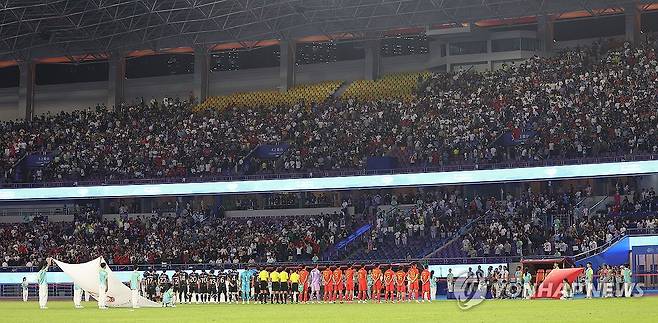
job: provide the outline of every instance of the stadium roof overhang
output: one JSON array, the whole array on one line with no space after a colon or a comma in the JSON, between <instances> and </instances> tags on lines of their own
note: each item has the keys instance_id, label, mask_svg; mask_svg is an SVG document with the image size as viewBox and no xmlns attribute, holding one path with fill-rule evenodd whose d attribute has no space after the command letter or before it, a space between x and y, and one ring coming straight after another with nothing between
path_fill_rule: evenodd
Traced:
<instances>
[{"instance_id":1,"label":"stadium roof overhang","mask_svg":"<svg viewBox=\"0 0 658 323\"><path fill-rule=\"evenodd\" d=\"M215 49L246 48L276 44L279 39L324 40L379 35L383 33L418 31L430 26L440 26L470 22L483 27L532 21L538 15L549 14L561 17L593 16L623 12L624 7L636 4L643 10L655 9L654 1L617 0L302 0L38 0L1 0L0 5L0 61L6 61L2 65L31 58L46 62L91 60L104 59L108 53L116 50L127 51L133 56L151 53L166 49L172 52L190 52L193 46L206 45Z\"/></svg>"}]
</instances>

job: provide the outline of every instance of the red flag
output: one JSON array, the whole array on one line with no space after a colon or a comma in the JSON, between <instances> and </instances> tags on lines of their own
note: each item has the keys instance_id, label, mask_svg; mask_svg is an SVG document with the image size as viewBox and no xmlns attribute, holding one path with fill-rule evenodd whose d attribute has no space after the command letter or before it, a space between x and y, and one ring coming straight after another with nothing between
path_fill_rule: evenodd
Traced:
<instances>
[{"instance_id":1,"label":"red flag","mask_svg":"<svg viewBox=\"0 0 658 323\"><path fill-rule=\"evenodd\" d=\"M549 298L558 299L561 297L561 293L563 285L563 280L566 279L571 285L576 279L576 278L584 272L584 268L570 268L566 269L553 269L544 280L537 289L536 294L531 298Z\"/></svg>"}]
</instances>

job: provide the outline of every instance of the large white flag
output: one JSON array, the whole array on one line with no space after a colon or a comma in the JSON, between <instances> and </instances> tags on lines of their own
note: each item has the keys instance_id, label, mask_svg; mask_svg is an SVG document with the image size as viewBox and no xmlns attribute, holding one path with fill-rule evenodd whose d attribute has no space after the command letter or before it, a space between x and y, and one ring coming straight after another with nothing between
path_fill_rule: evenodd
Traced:
<instances>
[{"instance_id":1,"label":"large white flag","mask_svg":"<svg viewBox=\"0 0 658 323\"><path fill-rule=\"evenodd\" d=\"M70 276L75 283L83 290L91 295L94 299L98 299L99 283L99 273L101 261L105 261L100 257L87 263L75 264L70 264L55 260L54 261L63 271ZM131 292L130 288L117 279L108 266L105 267L108 273L107 305L110 307L131 307ZM138 306L143 307L160 307L161 305L144 297L140 296L138 300Z\"/></svg>"}]
</instances>

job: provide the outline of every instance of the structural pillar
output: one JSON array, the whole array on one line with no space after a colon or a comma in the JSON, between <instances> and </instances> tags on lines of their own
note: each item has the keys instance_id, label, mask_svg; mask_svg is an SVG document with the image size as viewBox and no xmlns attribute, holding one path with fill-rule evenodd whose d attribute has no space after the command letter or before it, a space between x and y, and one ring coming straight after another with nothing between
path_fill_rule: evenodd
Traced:
<instances>
[{"instance_id":1,"label":"structural pillar","mask_svg":"<svg viewBox=\"0 0 658 323\"><path fill-rule=\"evenodd\" d=\"M636 45L640 42L641 26L641 12L638 7L637 3L633 3L624 7L625 17L625 39L632 44Z\"/></svg>"},{"instance_id":2,"label":"structural pillar","mask_svg":"<svg viewBox=\"0 0 658 323\"><path fill-rule=\"evenodd\" d=\"M33 119L34 113L34 103L35 81L35 66L34 62L30 60L19 62L19 89L18 112L19 119L30 121Z\"/></svg>"},{"instance_id":3,"label":"structural pillar","mask_svg":"<svg viewBox=\"0 0 658 323\"><path fill-rule=\"evenodd\" d=\"M280 90L284 92L295 86L296 80L296 44L294 40L281 40L280 43Z\"/></svg>"},{"instance_id":4,"label":"structural pillar","mask_svg":"<svg viewBox=\"0 0 658 323\"><path fill-rule=\"evenodd\" d=\"M374 80L378 79L380 75L381 65L381 41L378 39L370 39L366 41L365 52L365 72L364 79L369 80Z\"/></svg>"},{"instance_id":5,"label":"structural pillar","mask_svg":"<svg viewBox=\"0 0 658 323\"><path fill-rule=\"evenodd\" d=\"M552 16L546 14L542 14L537 17L537 23L538 21L537 30L537 39L541 42L542 46L544 52L549 53L553 52L554 36L554 20Z\"/></svg>"},{"instance_id":6,"label":"structural pillar","mask_svg":"<svg viewBox=\"0 0 658 323\"><path fill-rule=\"evenodd\" d=\"M109 59L109 73L108 82L107 105L110 108L116 107L125 102L125 90L126 68L126 64L125 53L117 51L111 53Z\"/></svg>"},{"instance_id":7,"label":"structural pillar","mask_svg":"<svg viewBox=\"0 0 658 323\"><path fill-rule=\"evenodd\" d=\"M210 63L210 54L208 50L205 46L196 46L194 49L194 96L198 101L200 103L204 102L208 97L209 95L209 85Z\"/></svg>"}]
</instances>

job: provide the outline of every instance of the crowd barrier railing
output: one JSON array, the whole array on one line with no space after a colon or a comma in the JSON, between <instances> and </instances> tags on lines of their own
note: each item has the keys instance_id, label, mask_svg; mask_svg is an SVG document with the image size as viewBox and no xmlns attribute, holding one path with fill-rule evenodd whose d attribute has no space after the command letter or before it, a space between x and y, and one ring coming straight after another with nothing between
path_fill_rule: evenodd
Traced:
<instances>
[{"instance_id":1,"label":"crowd barrier railing","mask_svg":"<svg viewBox=\"0 0 658 323\"><path fill-rule=\"evenodd\" d=\"M515 256L502 256L498 257L446 258L404 259L359 260L329 261L307 261L285 262L261 263L236 263L214 264L209 263L187 264L170 264L166 263L154 264L140 264L134 265L128 264L108 264L113 271L131 271L135 265L139 270L147 270L152 268L157 271L168 270L203 270L259 268L265 267L274 268L282 268L311 267L318 266L322 267L331 266L351 266L389 264L410 264L414 263L435 265L499 263L507 263L520 261L521 257ZM36 266L9 266L0 268L0 272L38 272L40 268ZM60 272L58 268L52 267L50 271ZM544 257L539 255L534 257Z\"/></svg>"},{"instance_id":2,"label":"crowd barrier railing","mask_svg":"<svg viewBox=\"0 0 658 323\"><path fill-rule=\"evenodd\" d=\"M237 181L283 179L294 179L353 176L383 175L462 171L477 170L502 169L538 167L609 163L635 161L658 160L658 154L647 154L645 155L631 155L567 159L553 159L534 161L516 161L497 163L463 164L439 166L428 166L373 170L319 170L319 169L302 172L263 173L251 175L223 175L196 177L175 177L144 179L119 179L115 180L99 179L43 182L21 183L0 183L0 188L28 188L51 187L68 187L87 186L120 185L165 184L228 181Z\"/></svg>"}]
</instances>

